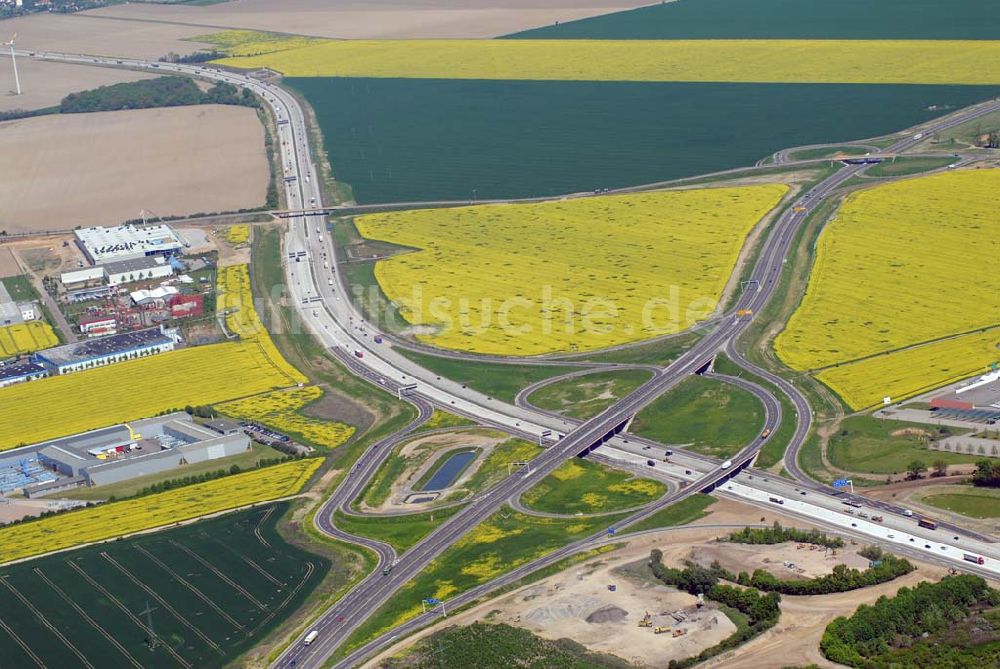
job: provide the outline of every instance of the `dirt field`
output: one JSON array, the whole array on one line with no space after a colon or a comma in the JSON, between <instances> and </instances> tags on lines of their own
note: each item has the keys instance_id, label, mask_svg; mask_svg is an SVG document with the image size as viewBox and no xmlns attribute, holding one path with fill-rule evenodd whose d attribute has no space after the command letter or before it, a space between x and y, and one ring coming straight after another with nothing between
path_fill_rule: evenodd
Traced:
<instances>
[{"instance_id":1,"label":"dirt field","mask_svg":"<svg viewBox=\"0 0 1000 669\"><path fill-rule=\"evenodd\" d=\"M772 546L721 545L713 540L726 533L728 529L710 526L758 522L762 510L724 499L713 506L710 514L689 528L642 536L629 542L627 546L449 618L403 642L366 664L366 669L377 667L379 662L448 624L466 625L478 620L518 625L546 638L568 637L593 650L606 651L645 667L665 667L671 658L691 655L729 635L734 630L726 617L707 606L703 615L693 610L694 597L639 577L640 566L654 547L663 551L665 564L674 565L692 557L718 559L734 571L777 565L776 573L790 573L782 564L786 559L806 568L807 576L828 573L837 562L864 567L867 561L851 555L862 547L850 545L841 550L838 559L825 559L823 551L798 550L794 543ZM776 627L737 650L710 661L706 666L746 669L768 669L812 664L832 668L817 648L824 628L835 616L851 614L861 603L872 603L881 595L892 595L899 587L942 577L946 570L918 563L918 571L888 584L843 594L782 598L782 617ZM646 611L654 615L654 624L672 624L675 618L659 613L682 610L700 618L683 624L690 631L684 636L658 635L636 625ZM767 512L765 522L781 521L786 526L809 527L800 521ZM614 584L617 592L608 592L607 585Z\"/></svg>"},{"instance_id":2,"label":"dirt field","mask_svg":"<svg viewBox=\"0 0 1000 669\"><path fill-rule=\"evenodd\" d=\"M32 110L58 105L67 94L116 83L151 78L151 75L125 70L40 61L29 58L19 58L17 62L22 85L22 95L17 97L9 55L0 54L0 111L23 110Z\"/></svg>"},{"instance_id":3,"label":"dirt field","mask_svg":"<svg viewBox=\"0 0 1000 669\"><path fill-rule=\"evenodd\" d=\"M111 225L138 217L140 209L161 216L252 208L263 204L269 175L263 143L263 129L253 109L211 105L43 117L0 123L0 152L5 158L0 165L0 227L10 233L98 225Z\"/></svg>"},{"instance_id":4,"label":"dirt field","mask_svg":"<svg viewBox=\"0 0 1000 669\"><path fill-rule=\"evenodd\" d=\"M184 25L175 25L160 23L110 20L78 14L35 14L30 16L4 20L5 41L9 34L17 32L17 47L31 51L53 51L99 55L136 57L156 59L172 51L179 54L191 53L206 45L183 39L212 31Z\"/></svg>"},{"instance_id":5,"label":"dirt field","mask_svg":"<svg viewBox=\"0 0 1000 669\"><path fill-rule=\"evenodd\" d=\"M22 273L9 247L7 246L0 246L0 278L17 276Z\"/></svg>"},{"instance_id":6,"label":"dirt field","mask_svg":"<svg viewBox=\"0 0 1000 669\"><path fill-rule=\"evenodd\" d=\"M634 0L383 0L376 2L364 0L234 0L229 2L205 6L138 4L117 5L87 12L87 16L154 20L218 28L233 27L339 38L469 38L492 37L530 28L633 8L652 3Z\"/></svg>"}]
</instances>

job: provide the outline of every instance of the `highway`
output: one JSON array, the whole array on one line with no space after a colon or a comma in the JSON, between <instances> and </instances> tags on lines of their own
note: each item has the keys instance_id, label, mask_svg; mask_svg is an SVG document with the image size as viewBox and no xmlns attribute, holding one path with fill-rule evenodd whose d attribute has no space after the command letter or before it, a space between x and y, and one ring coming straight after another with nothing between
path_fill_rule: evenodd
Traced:
<instances>
[{"instance_id":1,"label":"highway","mask_svg":"<svg viewBox=\"0 0 1000 669\"><path fill-rule=\"evenodd\" d=\"M692 347L666 368L658 369L647 383L597 416L582 423L503 403L421 368L385 343L375 343L376 333L344 294L344 284L324 216L290 216L284 247L287 285L305 326L353 372L413 402L424 420L435 405L539 440L551 431L549 447L533 461L531 468L507 478L484 492L400 557L383 544L346 535L332 524L333 512L355 497L394 444L406 437L405 431L372 446L317 514L317 524L326 534L370 547L380 556L380 565L396 563L386 576L378 569L327 610L312 626L322 632L310 647L295 641L276 659L275 666L321 667L365 617L387 602L400 587L467 532L564 462L604 440L645 406L708 363L718 351L727 351L736 363L776 385L788 395L796 409L797 428L789 450L792 461L810 429L811 411L802 394L782 379L752 366L737 353L733 343L752 321L735 316L737 309L759 313L772 297L796 232L810 212L865 166L845 166L804 193L769 226L751 275L756 284L741 294L733 307ZM208 67L47 53L35 57L63 61L166 71L225 81L251 89L269 104L277 120L286 194L290 208L321 209L322 189L310 157L303 111L292 94L247 76ZM621 524L623 528L694 492L714 487L750 463L765 441L760 437L743 449L725 469L716 461L686 454L693 461L701 460L702 469L689 486L671 493ZM834 496L816 491L794 501L803 515L819 523L836 524L846 515L824 507ZM725 490L734 495L747 488L746 498L766 507L773 482L757 476ZM923 133L934 132L1000 108L994 101L929 124ZM966 546L968 541L943 538L936 558L950 560L962 568L959 542ZM887 540L885 526L855 521L852 531L880 541ZM766 390L767 425L779 425L781 404ZM336 666L351 667L380 646L374 642L355 651ZM544 558L552 562L580 547L575 543ZM484 586L487 590L524 572L528 565ZM911 535L930 541L914 529L912 519L898 518ZM887 150L899 152L917 142L910 137ZM627 445L623 437L608 442L614 452ZM478 589L448 601L453 606L474 595ZM991 556L987 566L996 573L1000 566ZM600 540L596 535L577 544Z\"/></svg>"}]
</instances>

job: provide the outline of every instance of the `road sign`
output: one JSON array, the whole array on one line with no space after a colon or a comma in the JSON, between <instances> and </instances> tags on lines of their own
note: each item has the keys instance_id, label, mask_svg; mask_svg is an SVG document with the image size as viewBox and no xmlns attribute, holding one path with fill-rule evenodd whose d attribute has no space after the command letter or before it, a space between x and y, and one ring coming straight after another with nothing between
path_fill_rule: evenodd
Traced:
<instances>
[{"instance_id":1,"label":"road sign","mask_svg":"<svg viewBox=\"0 0 1000 669\"><path fill-rule=\"evenodd\" d=\"M616 531L616 529L610 526L607 530L607 536L611 536L615 535Z\"/></svg>"},{"instance_id":2,"label":"road sign","mask_svg":"<svg viewBox=\"0 0 1000 669\"><path fill-rule=\"evenodd\" d=\"M428 598L424 600L424 602L429 605L436 605L441 603L439 599L435 598Z\"/></svg>"},{"instance_id":3,"label":"road sign","mask_svg":"<svg viewBox=\"0 0 1000 669\"><path fill-rule=\"evenodd\" d=\"M833 482L833 487L836 488L846 487L850 484L847 479L838 479Z\"/></svg>"}]
</instances>

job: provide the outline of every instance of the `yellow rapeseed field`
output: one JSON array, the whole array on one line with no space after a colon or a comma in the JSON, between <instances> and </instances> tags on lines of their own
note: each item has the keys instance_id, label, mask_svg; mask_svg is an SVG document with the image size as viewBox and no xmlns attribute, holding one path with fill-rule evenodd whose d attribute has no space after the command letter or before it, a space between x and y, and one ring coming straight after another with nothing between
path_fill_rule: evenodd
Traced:
<instances>
[{"instance_id":1,"label":"yellow rapeseed field","mask_svg":"<svg viewBox=\"0 0 1000 669\"><path fill-rule=\"evenodd\" d=\"M1000 357L1000 352L973 343L966 350L960 342L979 342L976 337L945 342L900 355L900 361L925 361L924 365L903 371L904 362L866 357L1000 324L1000 294L988 266L1000 255L1000 237L996 233L996 211L1000 210L1000 170L971 170L910 179L859 192L847 199L819 239L816 260L804 299L783 332L775 339L775 348L782 360L796 370L815 370L842 365L818 375L847 394L843 398L853 406L864 406L886 395L899 397L975 370ZM956 356L953 362L946 361L947 354Z\"/></svg>"},{"instance_id":2,"label":"yellow rapeseed field","mask_svg":"<svg viewBox=\"0 0 1000 669\"><path fill-rule=\"evenodd\" d=\"M50 325L42 321L31 321L24 323L0 327L0 358L13 356L28 352L32 352L58 345L58 338Z\"/></svg>"},{"instance_id":3,"label":"yellow rapeseed field","mask_svg":"<svg viewBox=\"0 0 1000 669\"><path fill-rule=\"evenodd\" d=\"M191 41L208 43L232 57L257 56L292 49L296 49L324 42L324 39L247 30L228 30L194 37Z\"/></svg>"},{"instance_id":4,"label":"yellow rapeseed field","mask_svg":"<svg viewBox=\"0 0 1000 669\"><path fill-rule=\"evenodd\" d=\"M322 463L322 459L312 458L283 463L269 467L143 497L115 502L0 529L0 563L133 533L251 504L281 498L298 493L309 478Z\"/></svg>"},{"instance_id":5,"label":"yellow rapeseed field","mask_svg":"<svg viewBox=\"0 0 1000 669\"><path fill-rule=\"evenodd\" d=\"M232 333L237 334L246 345L256 347L277 373L284 375L289 381L288 385L307 382L307 378L286 361L277 349L260 319L254 306L248 266L244 264L217 268L217 311L228 312L225 319L226 328Z\"/></svg>"},{"instance_id":6,"label":"yellow rapeseed field","mask_svg":"<svg viewBox=\"0 0 1000 669\"><path fill-rule=\"evenodd\" d=\"M314 444L325 447L332 448L346 442L355 431L353 427L336 422L319 420L300 414L301 409L322 397L323 392L319 387L312 386L274 392L225 403L215 406L219 411L236 418L259 421L280 431L297 435Z\"/></svg>"},{"instance_id":7,"label":"yellow rapeseed field","mask_svg":"<svg viewBox=\"0 0 1000 669\"><path fill-rule=\"evenodd\" d=\"M531 355L560 351L596 349L683 330L712 313L726 285L748 232L783 196L788 188L780 183L753 186L644 193L516 205L488 205L459 208L385 213L362 216L355 221L362 235L422 250L378 262L374 273L385 293L400 305L400 312L411 323L433 329L419 338L438 346L490 354Z\"/></svg>"},{"instance_id":8,"label":"yellow rapeseed field","mask_svg":"<svg viewBox=\"0 0 1000 669\"><path fill-rule=\"evenodd\" d=\"M250 235L250 226L247 224L230 225L225 232L225 237L227 242L234 247L248 243Z\"/></svg>"},{"instance_id":9,"label":"yellow rapeseed field","mask_svg":"<svg viewBox=\"0 0 1000 669\"><path fill-rule=\"evenodd\" d=\"M331 77L389 77L471 79L825 83L1000 84L1000 41L796 40L428 40L376 41L324 41L299 48L278 49L262 46L268 52L258 56L228 58L218 61L224 65L247 68L270 67L290 76ZM240 53L253 53L253 46L243 45Z\"/></svg>"},{"instance_id":10,"label":"yellow rapeseed field","mask_svg":"<svg viewBox=\"0 0 1000 669\"><path fill-rule=\"evenodd\" d=\"M818 373L817 377L836 392L855 410L882 404L883 397L889 396L894 402L964 378L987 372L990 364L1000 360L1000 328L994 328L982 333L975 333L903 350L824 370Z\"/></svg>"},{"instance_id":11,"label":"yellow rapeseed field","mask_svg":"<svg viewBox=\"0 0 1000 669\"><path fill-rule=\"evenodd\" d=\"M235 342L189 348L62 376L53 377L0 389L0 450L154 415L167 410L192 405L207 405L291 385L287 375L277 370L254 342Z\"/></svg>"}]
</instances>

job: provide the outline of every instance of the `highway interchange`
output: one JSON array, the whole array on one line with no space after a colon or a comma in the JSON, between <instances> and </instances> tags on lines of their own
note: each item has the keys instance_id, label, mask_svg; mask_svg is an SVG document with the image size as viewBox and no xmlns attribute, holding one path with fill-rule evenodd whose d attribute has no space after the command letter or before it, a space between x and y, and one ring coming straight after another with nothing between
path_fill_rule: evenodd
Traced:
<instances>
[{"instance_id":1,"label":"highway interchange","mask_svg":"<svg viewBox=\"0 0 1000 669\"><path fill-rule=\"evenodd\" d=\"M692 374L707 369L716 354L722 351L740 367L772 384L787 396L795 410L796 429L786 452L785 468L796 480L779 479L748 468L766 439L760 436L733 457L730 465L690 453L678 452L670 464L649 470L657 476L689 482L615 526L619 531L694 492L716 488L717 493L771 508L781 499L781 511L871 541L891 546L897 552L994 577L1000 572L1000 550L980 537L950 526L934 531L920 529L900 508L855 496L868 508L883 511L886 520L880 524L844 513L844 497L811 480L798 468L796 456L811 428L812 412L807 399L788 381L750 363L737 350L734 343L752 320L735 316L741 310L759 313L773 295L797 231L809 214L866 166L846 165L797 197L768 228L750 276L755 281L691 348L665 368L657 368L649 381L594 418L579 422L524 406L506 404L422 368L387 343L375 344L375 332L349 298L322 208L322 185L312 162L304 114L296 98L288 92L244 74L209 67L47 52L37 54L21 51L20 56L104 66L152 69L228 82L251 89L267 102L276 118L289 209L301 208L304 214L289 216L284 246L287 287L304 324L352 372L412 402L418 409L418 418L402 431L370 447L316 515L317 528L330 536L371 548L379 557L379 567L328 608L310 627L320 633L310 646L297 639L273 662L276 667L324 667L350 633L438 555L510 500L515 499L565 461L599 444L600 459L629 467L642 462L653 445L617 432L640 410ZM387 544L343 533L333 523L334 510L351 505L392 449L429 417L435 405L527 438L546 440L549 446L524 469L474 497L466 506L399 557ZM454 608L607 538L603 532L567 546L448 601ZM413 619L345 655L335 666L356 666L397 638L429 623L434 612ZM782 422L781 405L770 390L741 378L719 377L759 396L765 407L765 428L773 432ZM933 133L1000 108L1000 102L992 101L926 124L922 134ZM920 142L918 136L909 136L883 151L896 154ZM961 558L967 550L985 556L985 564L977 568ZM774 157L787 165L786 152Z\"/></svg>"}]
</instances>

